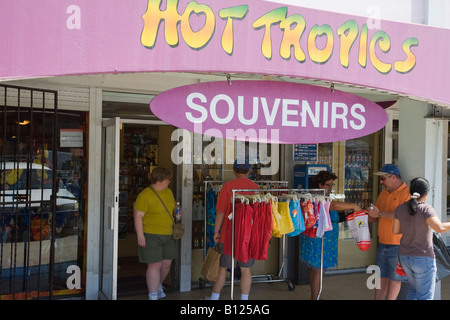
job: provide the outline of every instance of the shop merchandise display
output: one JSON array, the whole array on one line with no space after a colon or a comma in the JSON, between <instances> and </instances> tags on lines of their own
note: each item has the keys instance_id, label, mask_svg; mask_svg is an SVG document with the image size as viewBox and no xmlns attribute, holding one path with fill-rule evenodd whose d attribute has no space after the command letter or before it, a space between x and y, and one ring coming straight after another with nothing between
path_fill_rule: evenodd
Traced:
<instances>
[{"instance_id":1,"label":"shop merchandise display","mask_svg":"<svg viewBox=\"0 0 450 320\"><path fill-rule=\"evenodd\" d=\"M371 239L370 232L368 224L368 215L363 210L358 212L354 212L350 214L346 217L347 222L350 229L359 249L363 251L369 250L371 245Z\"/></svg>"},{"instance_id":2,"label":"shop merchandise display","mask_svg":"<svg viewBox=\"0 0 450 320\"><path fill-rule=\"evenodd\" d=\"M234 216L234 224L240 227L234 229L234 257L243 262L253 258L257 260L266 260L270 237L280 238L285 235L289 237L297 236L302 233L310 237L323 237L324 233L332 230L332 226L329 211L331 199L320 194L314 195L310 193L296 189L263 189L253 195L242 196L237 193L235 197ZM215 207L221 184L209 186L206 192L206 253L209 247L215 247L214 238ZM232 251L232 229L228 229L230 242L224 244L224 254L230 255ZM259 194L269 190L274 193ZM281 193L275 197L275 193Z\"/></svg>"},{"instance_id":3,"label":"shop merchandise display","mask_svg":"<svg viewBox=\"0 0 450 320\"><path fill-rule=\"evenodd\" d=\"M330 207L331 201L340 197L335 195L326 196L323 189L289 189L280 187L275 189L265 188L253 190L248 189L238 190L232 190L233 194L232 200L235 205L232 213L228 218L233 220L233 227L228 230L230 242L224 244L224 254L231 255L233 259L245 262L250 259L261 260L268 260L268 250L271 238L293 237L301 235L309 237L322 239L321 251L323 248L323 238L326 232L333 230L332 219L330 215ZM222 184L218 184L205 188L206 229L206 248L215 247L213 238L214 234L215 208ZM350 215L348 222L350 228L358 246L362 250L370 249L370 235L368 227L366 214L358 212ZM231 278L234 279L234 270L231 270ZM320 257L320 269L323 263ZM247 194L241 196L239 192ZM233 290L233 279L231 285Z\"/></svg>"},{"instance_id":4,"label":"shop merchandise display","mask_svg":"<svg viewBox=\"0 0 450 320\"><path fill-rule=\"evenodd\" d=\"M204 188L205 192L204 196L205 200L204 206L200 203L196 205L196 206L205 210L205 214L199 214L200 219L205 219L205 232L204 236L205 250L205 256L208 251L208 249L215 246L214 237L214 228L216 215L216 211L217 199L220 192L223 184L226 181L204 181L205 186ZM275 195L277 194L277 189L285 188L289 182L285 181L276 181L268 180L266 181L253 181L261 186L261 190L274 189L276 190L272 193Z\"/></svg>"},{"instance_id":5,"label":"shop merchandise display","mask_svg":"<svg viewBox=\"0 0 450 320\"><path fill-rule=\"evenodd\" d=\"M308 210L303 217L303 225L300 225L300 219L293 222L291 217L298 215L298 208L301 208L300 201L297 205L297 200L306 201L309 209L314 208L319 210L324 203L332 199L325 196L325 190L321 189L267 189L263 190L259 189L241 189L237 190L231 190L233 194L232 199L234 205L232 214L228 217L232 220L231 236L226 238L231 240L231 245L224 244L225 247L230 247L232 259L253 258L257 260L266 260L268 256L264 254L267 250L272 236L277 237L283 237L287 235L295 236L302 229L304 229L303 233L309 232L311 236L316 237L316 232L308 230L319 227L320 218L327 220L326 212L313 211L311 216ZM252 219L251 223L255 224L255 229L266 235L265 241L260 241L260 246L256 248L251 246L252 242L252 237L256 237L260 233L258 232L248 234L249 227L241 224L248 223L245 214L263 216L262 221L267 221L263 218L269 216L269 211L272 219L271 230L269 233L268 223L263 224L259 223ZM234 268L231 271L231 298L233 297L234 291ZM246 252L255 252L263 252L262 256L252 255L246 256ZM308 223L308 219L314 217L314 225ZM289 290L293 290L293 285L288 280L288 286ZM250 210L256 207L260 209L260 213ZM247 246L247 241L242 240L250 236L249 246ZM318 194L313 196L310 192L315 191ZM277 197L269 192L276 192ZM307 230L306 225L313 225ZM321 250L323 250L323 237L322 242ZM247 195L253 191L254 195ZM319 286L322 287L322 279ZM292 207L289 203L293 202Z\"/></svg>"},{"instance_id":6,"label":"shop merchandise display","mask_svg":"<svg viewBox=\"0 0 450 320\"><path fill-rule=\"evenodd\" d=\"M206 197L205 195L206 203L205 205L206 209L206 225L205 232L206 234L205 251L207 254L208 249L215 246L214 237L214 230L216 214L216 209L218 194L221 188L221 185L210 185L209 188L206 188Z\"/></svg>"},{"instance_id":7,"label":"shop merchandise display","mask_svg":"<svg viewBox=\"0 0 450 320\"><path fill-rule=\"evenodd\" d=\"M244 263L251 259L262 260L266 260L268 252L269 242L272 230L272 204L266 196L255 195L253 196L248 196L244 198L236 200L234 210L234 220L235 224L234 235L234 257L238 260ZM224 254L228 255L232 255L232 230L229 229L228 241L224 245Z\"/></svg>"},{"instance_id":8,"label":"shop merchandise display","mask_svg":"<svg viewBox=\"0 0 450 320\"><path fill-rule=\"evenodd\" d=\"M245 262L253 258L257 260L266 260L270 237L275 237L280 238L285 235L289 237L297 236L302 233L310 237L315 237L322 238L325 232L332 230L332 226L329 211L331 199L322 195L313 195L309 193L288 193L282 194L278 197L269 193L264 195L257 194L253 195L235 195L234 218L234 258L240 261ZM231 238L232 230L228 230L230 242L225 244L225 254L230 255L232 251L233 244ZM304 212L300 208L305 208Z\"/></svg>"}]
</instances>

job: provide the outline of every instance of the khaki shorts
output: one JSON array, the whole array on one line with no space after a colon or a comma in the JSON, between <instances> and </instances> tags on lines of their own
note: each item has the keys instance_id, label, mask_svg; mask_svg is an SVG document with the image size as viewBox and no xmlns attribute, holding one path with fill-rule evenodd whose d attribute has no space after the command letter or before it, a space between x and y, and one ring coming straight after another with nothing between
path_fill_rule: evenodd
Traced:
<instances>
[{"instance_id":1,"label":"khaki shorts","mask_svg":"<svg viewBox=\"0 0 450 320\"><path fill-rule=\"evenodd\" d=\"M144 236L145 236L146 246L142 247L138 246L138 254L139 262L148 264L153 263L161 262L163 260L171 260L177 258L177 241L173 239L172 235L165 235L151 234L145 233Z\"/></svg>"}]
</instances>

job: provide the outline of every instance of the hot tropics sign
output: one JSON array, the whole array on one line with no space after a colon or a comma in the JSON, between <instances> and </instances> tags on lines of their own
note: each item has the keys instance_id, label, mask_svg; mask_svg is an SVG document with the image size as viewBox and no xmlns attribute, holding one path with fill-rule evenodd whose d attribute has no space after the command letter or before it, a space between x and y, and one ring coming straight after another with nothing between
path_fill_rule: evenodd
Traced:
<instances>
[{"instance_id":1,"label":"hot tropics sign","mask_svg":"<svg viewBox=\"0 0 450 320\"><path fill-rule=\"evenodd\" d=\"M408 73L413 69L416 63L416 58L411 48L418 45L418 39L414 37L408 37L403 42L395 44L401 49L396 56L388 58L387 62L382 61L387 53L393 46L390 36L383 30L376 31L369 39L367 24L358 25L356 21L352 19L346 21L334 29L329 24L319 25L315 24L307 30L307 20L300 14L287 15L287 7L281 7L263 14L251 23L251 32L262 34L260 54L270 61L275 53L285 60L294 59L300 63L304 63L307 57L316 64L327 64L334 52L338 51L340 65L345 68L349 67L350 51L356 43L357 62L362 68L366 68L368 60L379 73L388 73L393 69L399 73ZM220 37L220 45L222 50L229 55L233 55L235 39L240 35L235 33L235 26L245 19L249 11L249 5L241 5L220 9L217 14L226 23L221 31L216 29L221 21L216 22L216 12L207 4L200 4L195 1L189 2L184 10L178 6L178 0L167 0L167 5L165 9L160 9L161 1L149 1L147 10L143 16L144 26L140 42L146 47L150 49L155 47L157 37L159 32L169 46L177 47L181 37L189 48L199 50L209 45L213 37ZM282 37L281 42L276 46L272 40L273 33L279 33ZM192 15L205 17L199 22L196 18L191 19ZM160 31L159 27L164 20L164 32ZM301 42L302 38L306 38L307 42L304 47ZM183 13L179 14L179 8ZM177 31L180 24L180 32Z\"/></svg>"},{"instance_id":2,"label":"hot tropics sign","mask_svg":"<svg viewBox=\"0 0 450 320\"><path fill-rule=\"evenodd\" d=\"M26 0L13 0L0 2L0 43L0 80L67 75L150 72L186 72L270 75L312 79L362 86L422 99L446 106L450 105L450 91L445 87L450 81L450 60L447 56L450 30L419 25L385 21L373 23L372 19L273 3L267 1L167 0L75 0L70 2L49 0L32 1Z\"/></svg>"},{"instance_id":3,"label":"hot tropics sign","mask_svg":"<svg viewBox=\"0 0 450 320\"><path fill-rule=\"evenodd\" d=\"M230 84L226 81L190 85L172 89L158 95L151 101L150 108L157 117L177 127L210 136L235 140L265 143L316 143L346 140L370 134L384 127L388 119L387 113L377 104L355 95L327 88L300 84L271 81L234 81Z\"/></svg>"}]
</instances>

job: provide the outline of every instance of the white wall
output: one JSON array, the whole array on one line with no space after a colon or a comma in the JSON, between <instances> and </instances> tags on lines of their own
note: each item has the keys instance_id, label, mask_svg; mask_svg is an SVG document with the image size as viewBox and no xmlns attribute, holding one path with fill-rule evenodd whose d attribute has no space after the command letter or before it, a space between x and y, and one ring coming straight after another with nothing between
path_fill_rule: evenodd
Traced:
<instances>
[{"instance_id":1,"label":"white wall","mask_svg":"<svg viewBox=\"0 0 450 320\"><path fill-rule=\"evenodd\" d=\"M408 183L412 178L419 177L424 177L430 182L431 188L429 195L426 202L432 205L435 209L441 220L446 221L447 217L446 212L446 196L444 192L446 189L446 175L442 174L446 171L446 155L442 154L446 150L447 136L447 124L442 120L438 120L426 117L431 115L432 107L424 103L410 100L411 99L401 98L399 104L399 166L404 180Z\"/></svg>"},{"instance_id":2,"label":"white wall","mask_svg":"<svg viewBox=\"0 0 450 320\"><path fill-rule=\"evenodd\" d=\"M263 0L265 1L289 5L341 13L372 18L379 18L383 20L388 20L400 22L424 24L445 28L450 28L450 0L362 0L341 0L337 1L333 0Z\"/></svg>"},{"instance_id":3,"label":"white wall","mask_svg":"<svg viewBox=\"0 0 450 320\"><path fill-rule=\"evenodd\" d=\"M265 0L265 1L315 9L354 15L393 21L410 23L412 15L412 1L422 2L422 0L352 0L341 0L337 1L331 0Z\"/></svg>"},{"instance_id":4,"label":"white wall","mask_svg":"<svg viewBox=\"0 0 450 320\"><path fill-rule=\"evenodd\" d=\"M444 28L450 29L450 0L433 0L429 1L429 5L427 15L428 21L427 21L429 25Z\"/></svg>"}]
</instances>

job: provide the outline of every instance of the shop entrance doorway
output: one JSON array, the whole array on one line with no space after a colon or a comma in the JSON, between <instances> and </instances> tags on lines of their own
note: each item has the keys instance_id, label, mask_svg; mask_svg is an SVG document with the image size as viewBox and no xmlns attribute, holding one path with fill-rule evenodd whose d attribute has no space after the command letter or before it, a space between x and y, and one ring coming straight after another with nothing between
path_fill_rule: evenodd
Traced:
<instances>
[{"instance_id":1,"label":"shop entrance doorway","mask_svg":"<svg viewBox=\"0 0 450 320\"><path fill-rule=\"evenodd\" d=\"M170 187L175 195L180 194L182 190L177 190L177 167L172 162L171 157L172 147L171 134L174 128L166 123L158 120L140 120L113 118L104 121L103 180L104 200L102 228L103 228L101 295L106 299L115 299L140 294L147 292L145 277L146 265L138 262L137 253L137 243L133 217L133 204L139 192L149 185L149 175L155 166L163 166L173 171L174 178L171 183ZM178 271L178 261L174 261L171 272L164 283L169 288L176 287L179 280Z\"/></svg>"}]
</instances>

